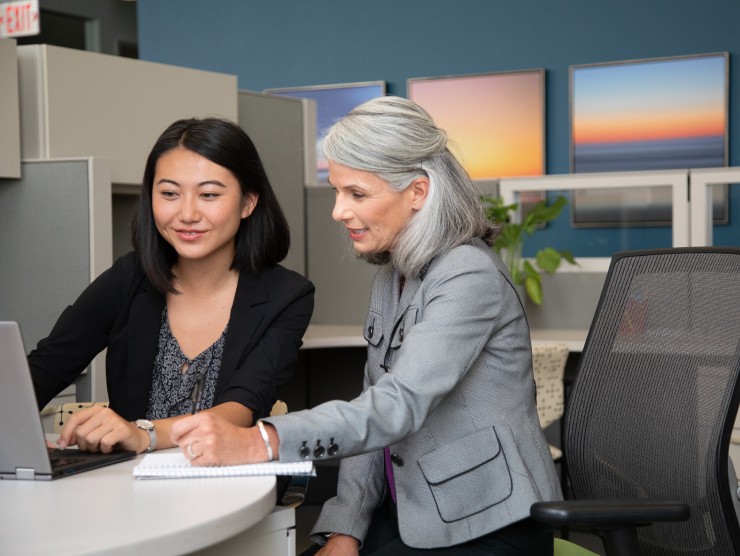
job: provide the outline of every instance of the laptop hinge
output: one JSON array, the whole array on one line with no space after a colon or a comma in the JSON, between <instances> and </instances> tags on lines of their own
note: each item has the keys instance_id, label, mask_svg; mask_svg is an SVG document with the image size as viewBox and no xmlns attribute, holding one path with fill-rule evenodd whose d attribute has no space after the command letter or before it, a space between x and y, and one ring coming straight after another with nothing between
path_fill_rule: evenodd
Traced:
<instances>
[{"instance_id":1,"label":"laptop hinge","mask_svg":"<svg viewBox=\"0 0 740 556\"><path fill-rule=\"evenodd\" d=\"M35 468L16 468L16 480L35 480Z\"/></svg>"}]
</instances>

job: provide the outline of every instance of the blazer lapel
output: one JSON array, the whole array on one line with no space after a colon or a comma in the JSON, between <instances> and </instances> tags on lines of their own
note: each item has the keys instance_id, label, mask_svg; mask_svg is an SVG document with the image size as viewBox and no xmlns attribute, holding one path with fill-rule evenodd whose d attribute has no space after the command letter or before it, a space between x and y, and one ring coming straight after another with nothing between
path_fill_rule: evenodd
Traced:
<instances>
[{"instance_id":1,"label":"blazer lapel","mask_svg":"<svg viewBox=\"0 0 740 556\"><path fill-rule=\"evenodd\" d=\"M131 415L143 417L146 412L153 374L154 362L157 351L162 314L165 304L164 296L147 284L144 292L133 300L129 316L127 366L125 374L126 378L127 405L130 409Z\"/></svg>"},{"instance_id":2,"label":"blazer lapel","mask_svg":"<svg viewBox=\"0 0 740 556\"><path fill-rule=\"evenodd\" d=\"M392 354L390 346L393 340L393 336L399 322L403 317L415 295L421 283L420 279L407 280L401 291L401 275L396 269L389 270L378 283L379 310L382 320L383 339L376 352L377 364L370 364L370 377L372 384L386 371L382 370L388 362L392 368Z\"/></svg>"},{"instance_id":3,"label":"blazer lapel","mask_svg":"<svg viewBox=\"0 0 740 556\"><path fill-rule=\"evenodd\" d=\"M162 314L165 306L165 297L148 285L143 293L134 299L131 308L128 331L128 359L126 373L127 404L131 415L142 416L146 414L151 386L155 358L157 353ZM262 312L254 307L268 301L267 291L262 274L256 276L241 271L233 305L232 307L217 386L216 395L225 387L234 371L241 362L241 358L254 339L264 317Z\"/></svg>"},{"instance_id":4,"label":"blazer lapel","mask_svg":"<svg viewBox=\"0 0 740 556\"><path fill-rule=\"evenodd\" d=\"M417 278L406 280L406 281L394 314L395 315L394 324L400 320L408 308L421 284L421 280Z\"/></svg>"},{"instance_id":5,"label":"blazer lapel","mask_svg":"<svg viewBox=\"0 0 740 556\"><path fill-rule=\"evenodd\" d=\"M260 327L265 314L257 306L265 303L269 300L263 272L257 275L243 271L240 274L236 293L230 316L216 391L216 397L223 390L238 366L242 363L241 359L248 348L254 342L256 333Z\"/></svg>"},{"instance_id":6,"label":"blazer lapel","mask_svg":"<svg viewBox=\"0 0 740 556\"><path fill-rule=\"evenodd\" d=\"M399 299L401 294L400 285L400 273L396 270L389 266L389 271L384 278L381 295L382 300L380 313L383 319L383 323L384 345L389 342L396 320L396 315L399 308ZM394 318L389 318L391 314Z\"/></svg>"}]
</instances>

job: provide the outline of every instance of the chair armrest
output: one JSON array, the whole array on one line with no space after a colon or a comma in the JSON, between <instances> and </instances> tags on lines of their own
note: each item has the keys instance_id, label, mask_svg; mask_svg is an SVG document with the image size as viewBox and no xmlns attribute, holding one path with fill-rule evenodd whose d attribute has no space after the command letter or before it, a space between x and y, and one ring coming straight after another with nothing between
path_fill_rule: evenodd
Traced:
<instances>
[{"instance_id":1,"label":"chair armrest","mask_svg":"<svg viewBox=\"0 0 740 556\"><path fill-rule=\"evenodd\" d=\"M610 500L570 500L551 502L541 502L533 504L530 511L531 517L536 520L555 526L569 526L591 528L601 528L634 527L648 525L655 522L682 521L688 520L690 516L690 509L688 504L676 501L643 499L628 499Z\"/></svg>"}]
</instances>

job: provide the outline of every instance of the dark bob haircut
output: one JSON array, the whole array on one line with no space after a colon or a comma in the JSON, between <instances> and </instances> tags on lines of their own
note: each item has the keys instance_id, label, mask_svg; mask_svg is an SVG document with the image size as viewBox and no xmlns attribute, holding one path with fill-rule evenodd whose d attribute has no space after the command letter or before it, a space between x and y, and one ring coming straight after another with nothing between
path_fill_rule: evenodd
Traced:
<instances>
[{"instance_id":1,"label":"dark bob haircut","mask_svg":"<svg viewBox=\"0 0 740 556\"><path fill-rule=\"evenodd\" d=\"M238 180L243 195L256 194L258 198L256 206L250 216L242 220L235 238L236 252L230 268L242 271L257 272L266 267L274 266L286 257L290 246L289 227L265 172L259 155L252 141L239 126L227 120L216 118L178 120L170 125L157 140L147 159L143 180L143 186L137 209L132 222L132 242L139 261L152 285L163 293L174 292L172 267L177 259L177 254L173 247L165 241L156 228L152 207L152 193L157 162L164 153L179 147L192 151L229 170Z\"/></svg>"}]
</instances>

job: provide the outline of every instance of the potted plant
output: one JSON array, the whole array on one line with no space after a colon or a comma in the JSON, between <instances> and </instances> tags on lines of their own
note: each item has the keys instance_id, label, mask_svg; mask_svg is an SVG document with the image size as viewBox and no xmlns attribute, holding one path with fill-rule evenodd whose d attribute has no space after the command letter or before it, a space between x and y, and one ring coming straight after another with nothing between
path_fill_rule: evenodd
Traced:
<instances>
[{"instance_id":1,"label":"potted plant","mask_svg":"<svg viewBox=\"0 0 740 556\"><path fill-rule=\"evenodd\" d=\"M543 297L541 278L541 272L552 274L559 268L563 260L573 265L577 264L573 256L569 251L557 250L551 247L546 247L537 251L533 261L522 258L522 248L526 238L532 235L545 224L556 218L567 204L567 198L559 196L550 204L545 200L536 203L523 217L521 222L514 222L512 216L517 213L518 204L505 205L501 198L483 197L487 218L504 225L492 247L505 263L515 284L519 287L523 285L527 295L535 304L541 305Z\"/></svg>"}]
</instances>

